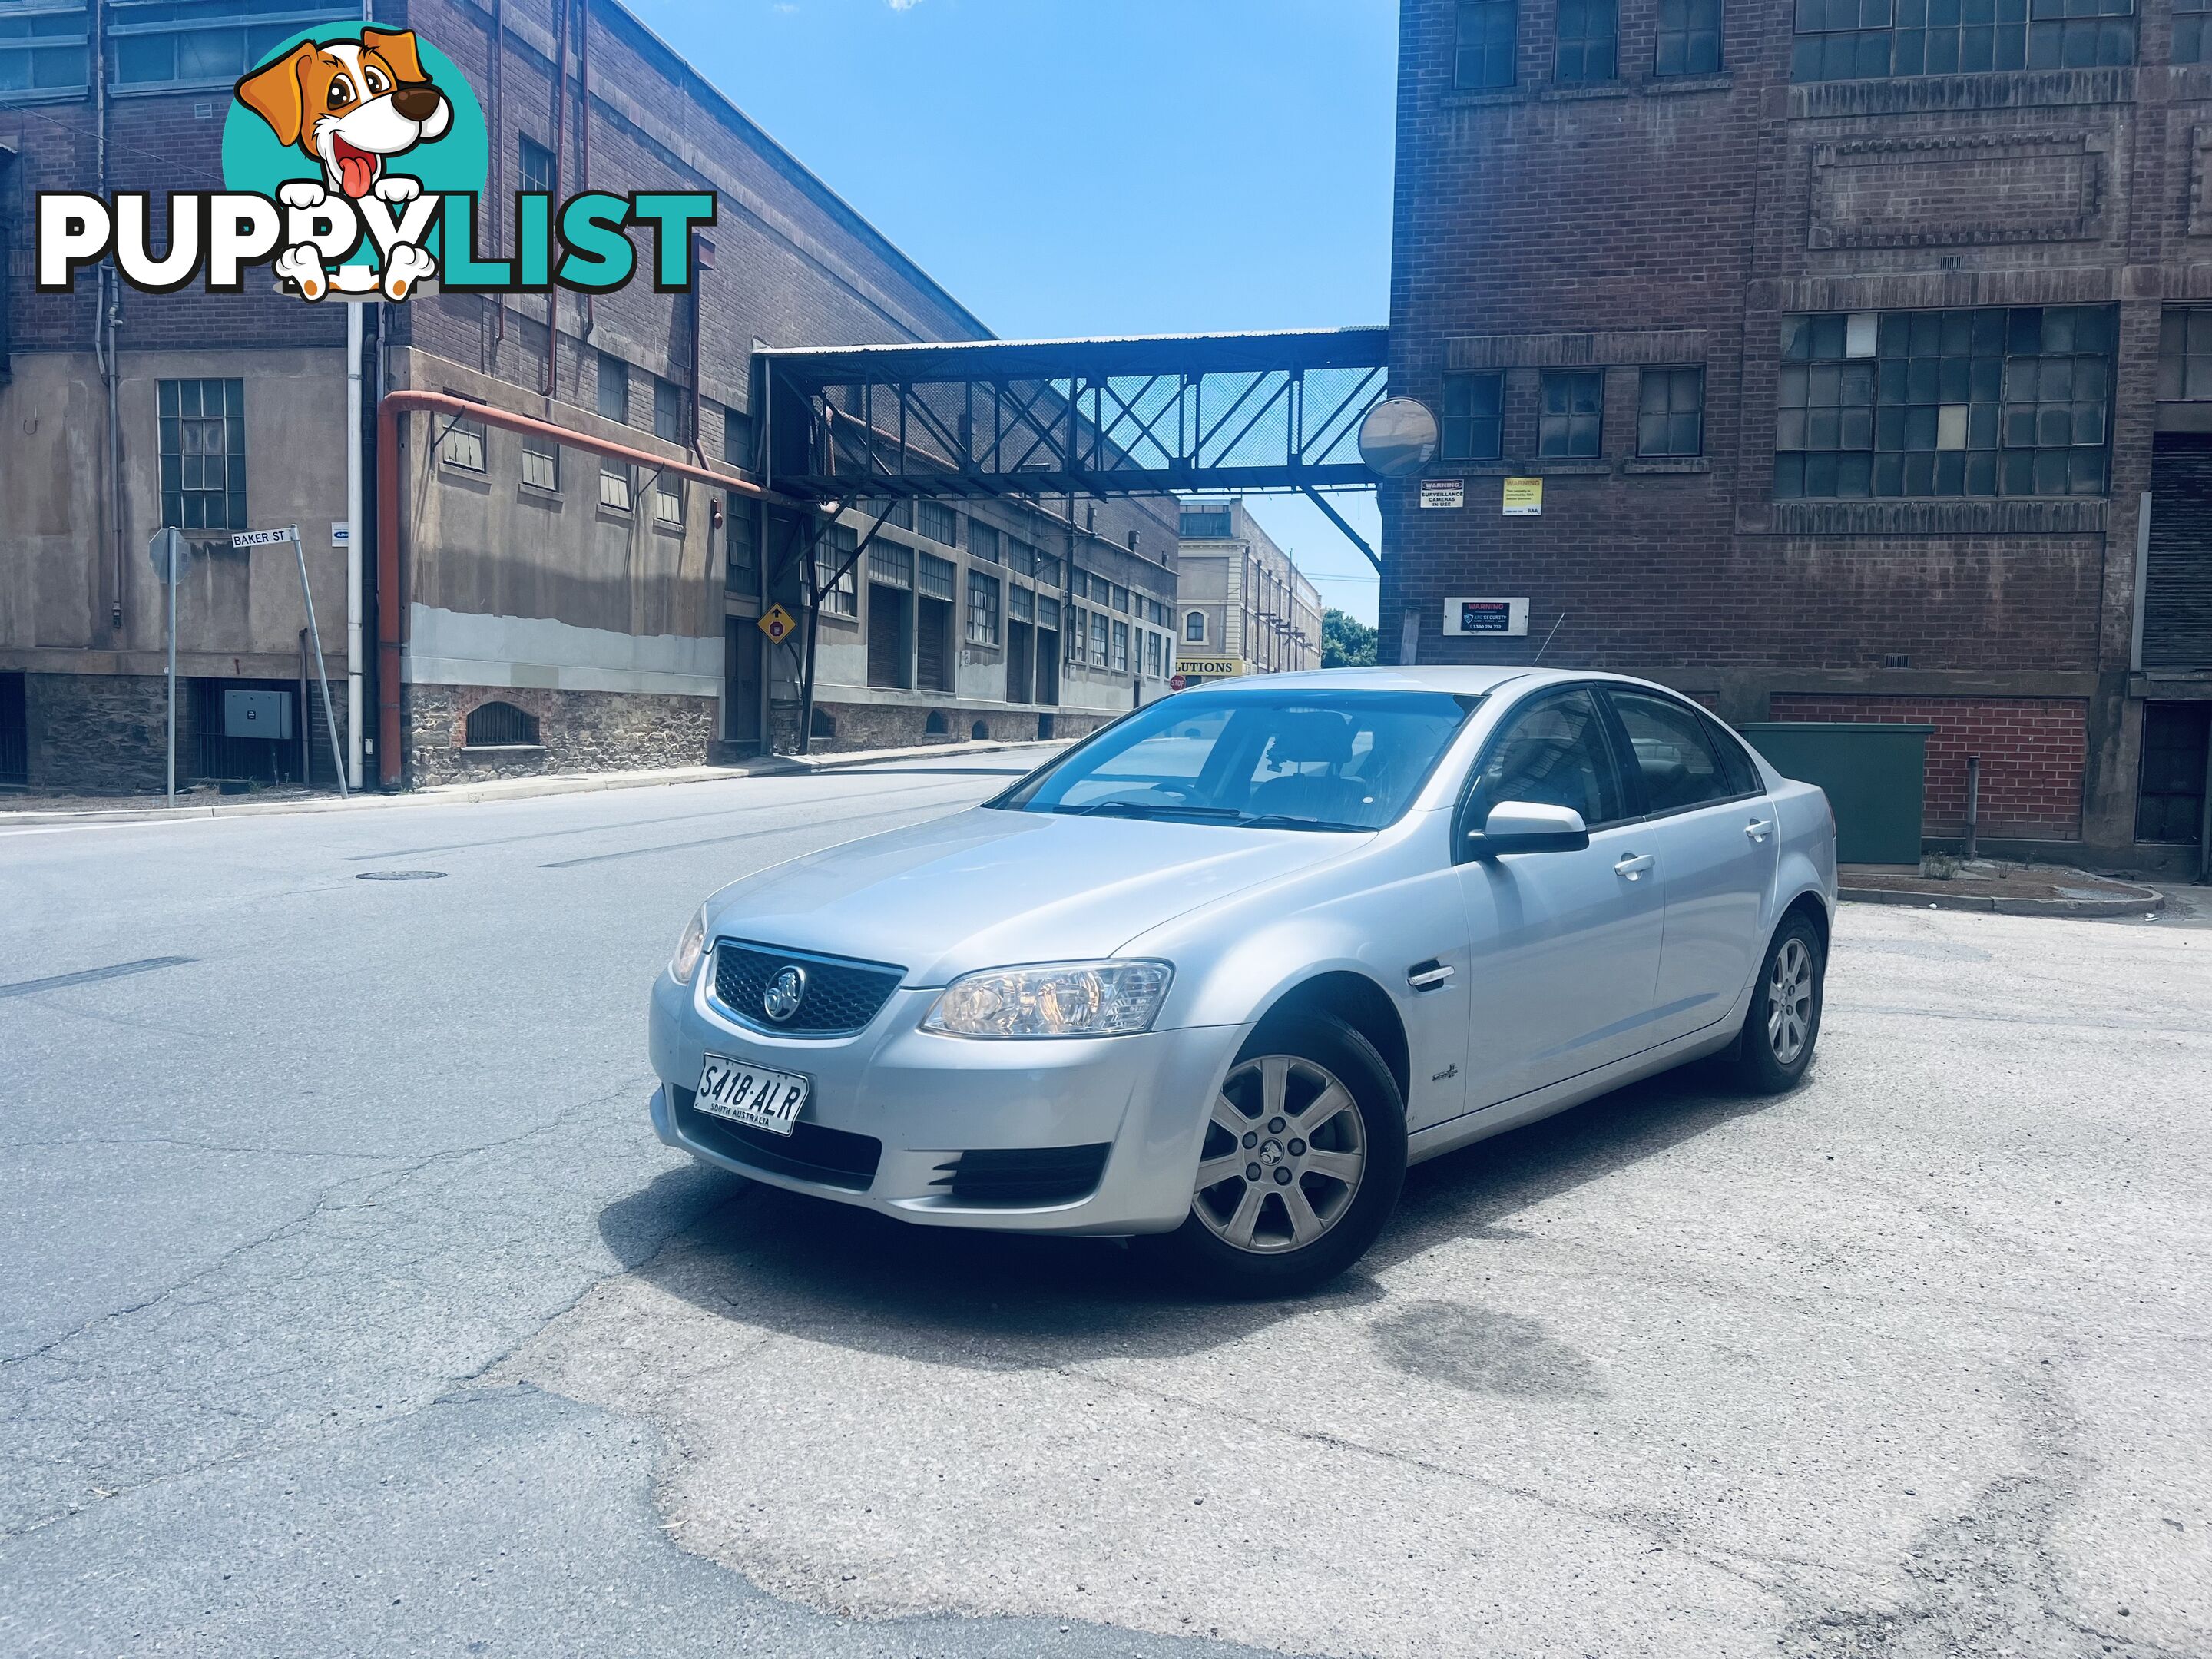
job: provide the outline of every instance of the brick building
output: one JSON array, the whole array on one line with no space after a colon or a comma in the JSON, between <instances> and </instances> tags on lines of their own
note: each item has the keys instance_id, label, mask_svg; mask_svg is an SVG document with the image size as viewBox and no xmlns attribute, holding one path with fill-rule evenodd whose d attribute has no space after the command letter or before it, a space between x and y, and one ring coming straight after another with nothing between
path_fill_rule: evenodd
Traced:
<instances>
[{"instance_id":1,"label":"brick building","mask_svg":"<svg viewBox=\"0 0 2212 1659\"><path fill-rule=\"evenodd\" d=\"M2203 820L2212 646L2212 27L2176 0L1984 0L1981 7L1877 0L1406 0L1402 13L1391 383L1439 410L1444 447L1430 477L1466 480L1464 507L1423 507L1414 482L1384 487L1383 641L1430 660L1529 660L1616 668L1666 680L1733 719L1899 720L1929 722L1929 830L1945 836L1963 827L1965 756L1983 757L1983 835L2110 865L2191 865ZM1527 597L1529 637L1485 640L1443 631L1449 597ZM1502 513L1507 476L1542 479L1540 517Z\"/></svg>"},{"instance_id":2,"label":"brick building","mask_svg":"<svg viewBox=\"0 0 2212 1659\"><path fill-rule=\"evenodd\" d=\"M330 748L309 684L299 577L290 547L231 549L233 529L300 524L343 735L348 667L363 675L364 746L374 746L379 598L396 598L404 777L420 784L475 775L695 763L796 740L801 671L797 643L769 645L756 621L774 603L804 615L803 553L816 520L758 492L757 347L988 338L983 325L613 0L379 0L379 26L413 28L453 62L485 113L494 201L522 191L714 190L721 202L696 296L657 293L649 280L592 299L440 294L371 308L364 405L374 453L375 399L396 391L441 394L559 428L550 435L451 410L408 413L396 426L397 514L380 523L373 452L360 543L396 538L399 592L380 597L367 566L362 657L349 662L345 308L279 294L265 265L237 296L139 294L88 268L66 295L32 292L33 201L40 190L220 190L220 148L235 77L315 19L357 19L359 5L298 0L0 0L0 785L157 788L162 771L162 593L144 552L156 526L179 523L200 553L179 596L183 776L326 780ZM1080 732L1165 687L1146 666L1174 596L1173 502L1066 501L902 507L822 606L812 732L817 748ZM235 736L239 690L274 693L291 734L281 742ZM826 582L877 519L854 500L818 544ZM1141 622L1130 650L1090 622L1096 604ZM512 252L513 228L486 215L484 255Z\"/></svg>"},{"instance_id":3,"label":"brick building","mask_svg":"<svg viewBox=\"0 0 2212 1659\"><path fill-rule=\"evenodd\" d=\"M1185 498L1182 506L1178 609L1180 650L1186 659L1229 662L1237 674L1293 672L1320 667L1322 605L1318 591L1253 517L1241 499Z\"/></svg>"}]
</instances>

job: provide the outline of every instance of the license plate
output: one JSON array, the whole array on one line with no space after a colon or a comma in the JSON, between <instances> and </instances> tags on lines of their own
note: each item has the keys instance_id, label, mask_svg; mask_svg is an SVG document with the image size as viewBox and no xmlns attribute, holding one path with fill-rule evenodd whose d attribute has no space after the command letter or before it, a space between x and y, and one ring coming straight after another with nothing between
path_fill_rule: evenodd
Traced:
<instances>
[{"instance_id":1,"label":"license plate","mask_svg":"<svg viewBox=\"0 0 2212 1659\"><path fill-rule=\"evenodd\" d=\"M807 1078L760 1068L711 1054L706 1057L694 1105L702 1112L778 1135L790 1136L807 1098L810 1086Z\"/></svg>"}]
</instances>

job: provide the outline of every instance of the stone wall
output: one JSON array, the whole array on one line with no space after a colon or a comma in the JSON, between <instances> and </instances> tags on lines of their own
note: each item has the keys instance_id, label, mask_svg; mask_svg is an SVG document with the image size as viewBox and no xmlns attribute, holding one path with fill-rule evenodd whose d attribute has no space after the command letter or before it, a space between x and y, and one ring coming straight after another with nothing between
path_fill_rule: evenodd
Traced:
<instances>
[{"instance_id":1,"label":"stone wall","mask_svg":"<svg viewBox=\"0 0 2212 1659\"><path fill-rule=\"evenodd\" d=\"M30 787L33 789L117 794L161 791L166 784L166 680L161 677L33 673L25 678ZM191 699L179 690L178 738L180 780L185 775L193 745L191 740Z\"/></svg>"},{"instance_id":2,"label":"stone wall","mask_svg":"<svg viewBox=\"0 0 2212 1659\"><path fill-rule=\"evenodd\" d=\"M816 732L809 751L818 754L946 744L972 741L1030 742L1043 735L1041 720L1050 720L1050 737L1055 740L1082 737L1107 723L1106 717L1055 710L969 710L872 704L817 702ZM780 752L793 752L797 747L798 711L795 704L779 704L771 711L774 746ZM932 714L941 715L942 732L929 730ZM824 720L834 724L834 732L824 731ZM975 730L979 722L984 729L979 739Z\"/></svg>"},{"instance_id":3,"label":"stone wall","mask_svg":"<svg viewBox=\"0 0 2212 1659\"><path fill-rule=\"evenodd\" d=\"M711 699L649 694L426 685L408 687L407 710L410 734L408 782L416 787L485 779L562 773L653 769L702 764L709 761L715 742L715 704ZM481 705L495 702L512 704L538 721L538 745L470 750L466 744L466 717Z\"/></svg>"}]
</instances>

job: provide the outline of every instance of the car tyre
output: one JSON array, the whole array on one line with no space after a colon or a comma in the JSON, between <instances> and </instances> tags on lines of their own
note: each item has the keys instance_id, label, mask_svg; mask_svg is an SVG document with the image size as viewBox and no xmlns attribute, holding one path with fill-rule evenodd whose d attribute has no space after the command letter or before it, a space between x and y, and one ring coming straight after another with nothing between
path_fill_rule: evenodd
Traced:
<instances>
[{"instance_id":1,"label":"car tyre","mask_svg":"<svg viewBox=\"0 0 2212 1659\"><path fill-rule=\"evenodd\" d=\"M1368 1250L1396 1206L1405 1174L1407 1145L1403 1099L1387 1065L1364 1036L1340 1020L1323 1016L1297 1016L1267 1021L1248 1040L1211 1107L1189 1217L1155 1244L1175 1277L1221 1294L1255 1297L1288 1296L1310 1291L1342 1272Z\"/></svg>"},{"instance_id":2,"label":"car tyre","mask_svg":"<svg viewBox=\"0 0 2212 1659\"><path fill-rule=\"evenodd\" d=\"M1824 999L1825 953L1819 931L1807 916L1798 915L1789 917L1777 932L1762 963L1736 1048L1734 1068L1737 1082L1749 1092L1777 1095L1797 1085L1811 1065L1819 1033Z\"/></svg>"}]
</instances>

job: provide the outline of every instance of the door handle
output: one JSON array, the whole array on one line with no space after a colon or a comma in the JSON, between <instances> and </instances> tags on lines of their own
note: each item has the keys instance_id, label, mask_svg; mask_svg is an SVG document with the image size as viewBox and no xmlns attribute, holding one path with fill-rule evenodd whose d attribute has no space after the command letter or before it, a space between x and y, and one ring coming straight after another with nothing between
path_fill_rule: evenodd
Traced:
<instances>
[{"instance_id":1,"label":"door handle","mask_svg":"<svg viewBox=\"0 0 2212 1659\"><path fill-rule=\"evenodd\" d=\"M1749 839L1755 843L1764 843L1774 828L1774 822L1770 819L1762 820L1755 819L1747 824L1745 832Z\"/></svg>"},{"instance_id":2,"label":"door handle","mask_svg":"<svg viewBox=\"0 0 2212 1659\"><path fill-rule=\"evenodd\" d=\"M1654 867L1655 857L1649 854L1629 854L1620 860L1613 867L1616 874L1633 882L1640 879L1642 874Z\"/></svg>"},{"instance_id":3,"label":"door handle","mask_svg":"<svg viewBox=\"0 0 2212 1659\"><path fill-rule=\"evenodd\" d=\"M1410 968L1407 975L1409 987L1419 993L1442 988L1454 975L1455 969L1432 958Z\"/></svg>"}]
</instances>

